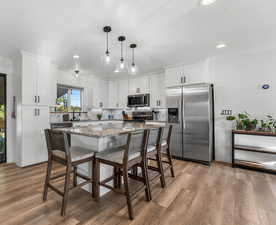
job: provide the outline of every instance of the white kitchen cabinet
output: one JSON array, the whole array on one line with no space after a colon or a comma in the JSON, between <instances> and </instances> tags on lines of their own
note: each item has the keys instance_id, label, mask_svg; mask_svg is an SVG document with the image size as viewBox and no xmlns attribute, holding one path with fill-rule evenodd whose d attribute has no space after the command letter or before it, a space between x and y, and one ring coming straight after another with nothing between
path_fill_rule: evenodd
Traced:
<instances>
[{"instance_id":1,"label":"white kitchen cabinet","mask_svg":"<svg viewBox=\"0 0 276 225\"><path fill-rule=\"evenodd\" d=\"M153 107L165 107L166 103L165 102L165 95L166 95L165 91L164 74L157 74L159 75L154 75L150 76L150 106Z\"/></svg>"},{"instance_id":2,"label":"white kitchen cabinet","mask_svg":"<svg viewBox=\"0 0 276 225\"><path fill-rule=\"evenodd\" d=\"M108 107L114 108L119 106L118 97L118 82L116 81L108 81Z\"/></svg>"},{"instance_id":3,"label":"white kitchen cabinet","mask_svg":"<svg viewBox=\"0 0 276 225\"><path fill-rule=\"evenodd\" d=\"M38 66L38 62L37 58L30 56L25 56L25 54L22 58L22 104L27 105L31 105L36 104L37 100L37 79L38 69L37 64Z\"/></svg>"},{"instance_id":4,"label":"white kitchen cabinet","mask_svg":"<svg viewBox=\"0 0 276 225\"><path fill-rule=\"evenodd\" d=\"M185 74L183 68L184 67L173 67L175 68L170 68L166 69L165 74L165 85L166 87L170 87L180 85L184 83L185 83L185 78L184 80Z\"/></svg>"},{"instance_id":5,"label":"white kitchen cabinet","mask_svg":"<svg viewBox=\"0 0 276 225\"><path fill-rule=\"evenodd\" d=\"M127 107L127 97L129 94L128 89L129 91L128 84L128 80L119 80L118 83L118 107L122 107L123 108Z\"/></svg>"},{"instance_id":6,"label":"white kitchen cabinet","mask_svg":"<svg viewBox=\"0 0 276 225\"><path fill-rule=\"evenodd\" d=\"M139 77L133 78L129 80L129 94L131 95L143 93L149 93L149 77L147 76L143 76L145 77Z\"/></svg>"},{"instance_id":7,"label":"white kitchen cabinet","mask_svg":"<svg viewBox=\"0 0 276 225\"><path fill-rule=\"evenodd\" d=\"M45 137L44 133L44 129L49 128L49 107L22 106L22 115L21 113L22 122L21 127L22 125L21 136L19 146L21 156L19 157L20 159L19 166L23 167L39 163L47 160L48 157Z\"/></svg>"},{"instance_id":8,"label":"white kitchen cabinet","mask_svg":"<svg viewBox=\"0 0 276 225\"><path fill-rule=\"evenodd\" d=\"M108 82L104 80L96 79L94 80L93 91L93 105L95 108L106 107L107 107L108 89Z\"/></svg>"},{"instance_id":9,"label":"white kitchen cabinet","mask_svg":"<svg viewBox=\"0 0 276 225\"><path fill-rule=\"evenodd\" d=\"M39 57L26 53L22 53L22 105L32 105L47 106L55 104L56 92L56 82L57 84L56 77L57 69L50 61L50 60Z\"/></svg>"}]
</instances>

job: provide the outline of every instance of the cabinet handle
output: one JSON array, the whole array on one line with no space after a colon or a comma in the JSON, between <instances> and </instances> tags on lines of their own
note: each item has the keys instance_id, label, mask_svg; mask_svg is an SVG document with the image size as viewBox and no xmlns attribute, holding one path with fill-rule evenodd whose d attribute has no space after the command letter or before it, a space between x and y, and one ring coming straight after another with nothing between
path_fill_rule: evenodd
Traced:
<instances>
[{"instance_id":1,"label":"cabinet handle","mask_svg":"<svg viewBox=\"0 0 276 225\"><path fill-rule=\"evenodd\" d=\"M40 96L38 96L38 103L40 103Z\"/></svg>"},{"instance_id":2,"label":"cabinet handle","mask_svg":"<svg viewBox=\"0 0 276 225\"><path fill-rule=\"evenodd\" d=\"M34 112L34 116L38 115L37 114L37 109L35 107Z\"/></svg>"},{"instance_id":3,"label":"cabinet handle","mask_svg":"<svg viewBox=\"0 0 276 225\"><path fill-rule=\"evenodd\" d=\"M37 109L38 112L38 116L40 116L40 109Z\"/></svg>"},{"instance_id":4,"label":"cabinet handle","mask_svg":"<svg viewBox=\"0 0 276 225\"><path fill-rule=\"evenodd\" d=\"M37 102L37 96L34 96L34 100L36 104Z\"/></svg>"}]
</instances>

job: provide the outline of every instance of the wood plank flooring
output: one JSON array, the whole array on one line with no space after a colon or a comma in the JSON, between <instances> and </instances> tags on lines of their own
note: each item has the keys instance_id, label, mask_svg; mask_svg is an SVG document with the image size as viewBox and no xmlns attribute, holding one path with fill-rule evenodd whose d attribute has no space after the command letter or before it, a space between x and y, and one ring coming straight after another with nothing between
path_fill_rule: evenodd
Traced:
<instances>
[{"instance_id":1,"label":"wood plank flooring","mask_svg":"<svg viewBox=\"0 0 276 225\"><path fill-rule=\"evenodd\" d=\"M43 184L46 168L45 164L21 169L12 164L0 164L0 224L11 225L93 225L188 225L276 225L276 176L258 172L231 167L215 163L210 167L195 163L180 161L175 161L175 168L176 178L171 178L168 170L166 175L167 187L163 190L158 181L152 185L153 200L147 203L143 193L134 199L134 205L135 221L128 220L127 210L124 196L109 193L103 197L99 203L95 202L88 193L82 190L71 191L66 218L60 216L61 198L50 190L47 203L42 203L42 196ZM54 165L55 173L61 173L64 169L58 165ZM61 188L64 180L60 179L54 182Z\"/></svg>"}]
</instances>

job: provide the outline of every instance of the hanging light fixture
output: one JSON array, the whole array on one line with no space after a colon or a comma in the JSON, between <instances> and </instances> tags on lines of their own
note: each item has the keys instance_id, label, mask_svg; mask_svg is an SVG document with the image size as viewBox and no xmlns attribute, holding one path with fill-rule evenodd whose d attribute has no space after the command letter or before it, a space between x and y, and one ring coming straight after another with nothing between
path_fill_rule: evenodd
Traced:
<instances>
[{"instance_id":1,"label":"hanging light fixture","mask_svg":"<svg viewBox=\"0 0 276 225\"><path fill-rule=\"evenodd\" d=\"M110 58L109 43L109 39L108 35L112 30L110 26L105 26L103 29L103 30L106 34L106 49L104 59L104 63L108 65L109 63L110 65Z\"/></svg>"},{"instance_id":2,"label":"hanging light fixture","mask_svg":"<svg viewBox=\"0 0 276 225\"><path fill-rule=\"evenodd\" d=\"M119 65L117 67L115 71L122 72L126 69L126 65L123 57L123 43L126 39L126 37L124 36L120 36L119 35L118 40L120 43L121 52Z\"/></svg>"},{"instance_id":3,"label":"hanging light fixture","mask_svg":"<svg viewBox=\"0 0 276 225\"><path fill-rule=\"evenodd\" d=\"M74 65L75 69L74 67L74 72L76 77L79 77L80 69L79 60L79 56L78 55L74 55L73 58L75 66Z\"/></svg>"},{"instance_id":4,"label":"hanging light fixture","mask_svg":"<svg viewBox=\"0 0 276 225\"><path fill-rule=\"evenodd\" d=\"M136 64L135 65L134 50L137 46L136 44L130 44L130 47L132 51L132 60L130 69L129 73L133 75L137 74L138 70L138 68Z\"/></svg>"}]
</instances>

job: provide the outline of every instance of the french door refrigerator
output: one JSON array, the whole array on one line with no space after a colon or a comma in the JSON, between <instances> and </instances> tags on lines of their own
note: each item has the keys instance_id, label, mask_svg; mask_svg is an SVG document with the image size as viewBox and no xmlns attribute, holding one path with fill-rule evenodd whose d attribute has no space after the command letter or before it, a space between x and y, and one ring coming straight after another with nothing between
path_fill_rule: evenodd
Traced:
<instances>
[{"instance_id":1,"label":"french door refrigerator","mask_svg":"<svg viewBox=\"0 0 276 225\"><path fill-rule=\"evenodd\" d=\"M214 138L214 127L213 104L213 84L197 83L199 84L187 84L166 89L166 93L168 112L168 123L173 125L173 129L170 148L171 149L171 153L175 158L200 162L207 164L210 164L214 156L213 146Z\"/></svg>"}]
</instances>

